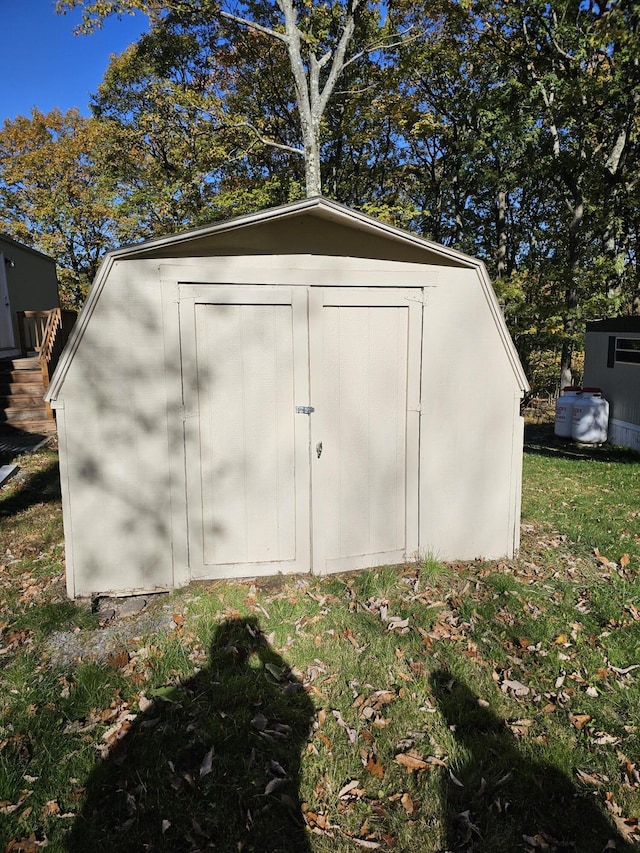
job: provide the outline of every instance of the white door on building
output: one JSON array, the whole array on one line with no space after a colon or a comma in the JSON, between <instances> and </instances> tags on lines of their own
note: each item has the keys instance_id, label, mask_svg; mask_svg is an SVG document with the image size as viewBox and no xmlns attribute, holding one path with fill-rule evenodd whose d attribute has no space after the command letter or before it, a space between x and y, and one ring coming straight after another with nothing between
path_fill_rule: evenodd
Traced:
<instances>
[{"instance_id":1,"label":"white door on building","mask_svg":"<svg viewBox=\"0 0 640 853\"><path fill-rule=\"evenodd\" d=\"M201 285L180 285L180 330L185 429L189 562L192 579L298 571L322 573L402 561L418 549L418 434L422 305L420 289L377 288L233 287Z\"/></svg>"}]
</instances>

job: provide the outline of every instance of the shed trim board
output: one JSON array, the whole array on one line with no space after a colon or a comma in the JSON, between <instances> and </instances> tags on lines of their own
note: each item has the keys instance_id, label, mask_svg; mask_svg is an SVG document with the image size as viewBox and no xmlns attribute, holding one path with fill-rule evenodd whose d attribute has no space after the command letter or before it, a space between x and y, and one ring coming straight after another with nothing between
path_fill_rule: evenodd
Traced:
<instances>
[{"instance_id":1,"label":"shed trim board","mask_svg":"<svg viewBox=\"0 0 640 853\"><path fill-rule=\"evenodd\" d=\"M482 263L383 225L325 200L316 199L113 252L106 258L46 395L58 414L69 596L120 594L178 587L193 580L309 571L320 574L400 562L427 553L441 560L512 556L518 546L523 428L518 405L528 385ZM292 231L261 231L251 252L252 227L275 221L297 222L301 211L318 219L312 228L307 218L300 248L317 240L318 251L292 251ZM355 255L332 254L324 238L335 237L341 252L354 236L323 229L327 217L368 234ZM247 254L225 253L227 231L243 228ZM413 257L416 245L424 250L424 262L394 259L384 240L397 244L400 258ZM267 237L275 240L273 254L262 252Z\"/></svg>"}]
</instances>

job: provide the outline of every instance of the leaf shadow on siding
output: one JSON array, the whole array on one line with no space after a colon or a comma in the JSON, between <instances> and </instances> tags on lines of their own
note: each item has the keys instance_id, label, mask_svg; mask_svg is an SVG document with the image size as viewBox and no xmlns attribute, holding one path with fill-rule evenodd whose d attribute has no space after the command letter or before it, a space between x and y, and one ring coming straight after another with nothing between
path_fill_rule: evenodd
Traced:
<instances>
[{"instance_id":1,"label":"leaf shadow on siding","mask_svg":"<svg viewBox=\"0 0 640 853\"><path fill-rule=\"evenodd\" d=\"M94 770L87 783L84 804L71 833L67 849L76 853L83 851L151 851L171 853L211 850L220 852L307 853L310 849L298 794L301 757L315 713L315 707L287 664L270 646L254 617L224 621L215 628L208 667L184 683L156 691L152 706L139 714L125 735Z\"/></svg>"},{"instance_id":2,"label":"leaf shadow on siding","mask_svg":"<svg viewBox=\"0 0 640 853\"><path fill-rule=\"evenodd\" d=\"M607 819L594 800L593 793L578 789L566 775L557 768L542 761L533 761L524 754L507 724L488 708L479 704L478 697L461 681L445 670L439 670L431 676L432 688L440 710L467 758L452 764L450 773L442 772L442 797L443 819L446 826L447 850L471 853L542 849L555 853L562 851L579 851L583 853L598 853L610 849L630 853L635 847L629 846Z\"/></svg>"}]
</instances>

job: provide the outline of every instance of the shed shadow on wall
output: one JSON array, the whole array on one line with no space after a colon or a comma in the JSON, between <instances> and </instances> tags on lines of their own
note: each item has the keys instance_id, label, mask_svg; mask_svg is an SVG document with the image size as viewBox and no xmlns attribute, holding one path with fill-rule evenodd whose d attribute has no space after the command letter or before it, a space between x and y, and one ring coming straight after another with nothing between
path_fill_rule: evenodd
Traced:
<instances>
[{"instance_id":1,"label":"shed shadow on wall","mask_svg":"<svg viewBox=\"0 0 640 853\"><path fill-rule=\"evenodd\" d=\"M542 761L531 761L518 747L517 740L505 723L488 708L479 705L477 696L461 681L444 669L432 674L431 685L440 710L468 758L451 768L457 783L447 774L442 775L442 804L448 851L464 851L468 853L489 853L496 850L523 850L527 847L522 836L540 839L540 848L550 852L603 853L604 849L627 853L633 850L616 831L595 802L592 792L580 791L567 776L555 767Z\"/></svg>"},{"instance_id":2,"label":"shed shadow on wall","mask_svg":"<svg viewBox=\"0 0 640 853\"><path fill-rule=\"evenodd\" d=\"M185 853L197 850L215 850L219 853L237 853L244 850L265 853L311 853L300 806L299 787L301 752L305 747L316 709L284 660L269 645L255 617L224 621L215 629L208 668L168 692L136 720L105 761L96 767L86 784L85 802L71 832L67 848L70 853L94 853L100 849L116 853L150 850L160 853Z\"/></svg>"}]
</instances>

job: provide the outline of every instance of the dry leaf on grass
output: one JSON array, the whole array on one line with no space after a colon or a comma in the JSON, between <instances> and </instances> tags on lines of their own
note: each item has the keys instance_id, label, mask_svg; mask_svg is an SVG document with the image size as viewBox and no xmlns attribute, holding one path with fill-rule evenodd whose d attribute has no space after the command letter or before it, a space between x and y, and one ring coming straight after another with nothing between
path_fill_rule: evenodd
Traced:
<instances>
[{"instance_id":1,"label":"dry leaf on grass","mask_svg":"<svg viewBox=\"0 0 640 853\"><path fill-rule=\"evenodd\" d=\"M213 759L214 755L214 747L212 746L205 755L201 763L199 771L199 777L202 778L212 772Z\"/></svg>"},{"instance_id":2,"label":"dry leaf on grass","mask_svg":"<svg viewBox=\"0 0 640 853\"><path fill-rule=\"evenodd\" d=\"M577 777L583 784L593 786L599 787L603 785L603 781L595 774L590 774L579 769L576 772Z\"/></svg>"},{"instance_id":3,"label":"dry leaf on grass","mask_svg":"<svg viewBox=\"0 0 640 853\"><path fill-rule=\"evenodd\" d=\"M585 726L592 718L589 714L579 714L575 715L571 713L569 713L568 717L571 724L580 732Z\"/></svg>"},{"instance_id":4,"label":"dry leaf on grass","mask_svg":"<svg viewBox=\"0 0 640 853\"><path fill-rule=\"evenodd\" d=\"M341 789L338 794L338 799L348 799L361 797L364 792L364 789L360 789L360 780L352 780Z\"/></svg>"},{"instance_id":5,"label":"dry leaf on grass","mask_svg":"<svg viewBox=\"0 0 640 853\"><path fill-rule=\"evenodd\" d=\"M637 817L630 817L626 818L622 816L622 808L614 801L612 792L606 792L605 803L607 808L610 813L618 831L626 841L634 843L640 841L640 831Z\"/></svg>"},{"instance_id":6,"label":"dry leaf on grass","mask_svg":"<svg viewBox=\"0 0 640 853\"><path fill-rule=\"evenodd\" d=\"M345 721L340 711L338 710L333 710L332 713L338 724L338 725L344 729L347 735L348 739L351 744L355 743L357 736L356 730L348 725Z\"/></svg>"},{"instance_id":7,"label":"dry leaf on grass","mask_svg":"<svg viewBox=\"0 0 640 853\"><path fill-rule=\"evenodd\" d=\"M8 843L4 849L4 853L32 853L36 853L48 845L48 841L45 839L40 841L36 838L35 833L32 832L29 836L19 840L14 838Z\"/></svg>"},{"instance_id":8,"label":"dry leaf on grass","mask_svg":"<svg viewBox=\"0 0 640 853\"><path fill-rule=\"evenodd\" d=\"M405 792L402 796L400 800L402 806L406 812L410 817L414 816L417 811L419 807L419 803L413 799L409 793Z\"/></svg>"},{"instance_id":9,"label":"dry leaf on grass","mask_svg":"<svg viewBox=\"0 0 640 853\"><path fill-rule=\"evenodd\" d=\"M411 750L410 752L398 754L395 758L395 762L406 768L407 772L415 772L424 770L429 767L429 763L425 760L417 753Z\"/></svg>"},{"instance_id":10,"label":"dry leaf on grass","mask_svg":"<svg viewBox=\"0 0 640 853\"><path fill-rule=\"evenodd\" d=\"M382 780L384 776L384 769L382 765L379 761L375 752L372 751L367 753L363 751L362 760L366 770L372 775Z\"/></svg>"}]
</instances>

